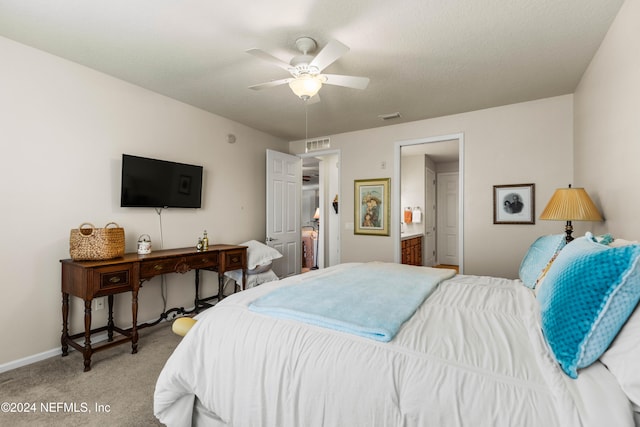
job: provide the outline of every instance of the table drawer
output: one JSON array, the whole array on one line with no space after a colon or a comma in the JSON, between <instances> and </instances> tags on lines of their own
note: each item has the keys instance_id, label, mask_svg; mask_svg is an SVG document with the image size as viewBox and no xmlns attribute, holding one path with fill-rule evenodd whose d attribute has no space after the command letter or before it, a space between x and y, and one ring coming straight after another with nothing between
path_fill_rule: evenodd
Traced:
<instances>
[{"instance_id":1,"label":"table drawer","mask_svg":"<svg viewBox=\"0 0 640 427\"><path fill-rule=\"evenodd\" d=\"M96 294L108 294L128 291L132 290L132 285L133 277L131 265L119 266L102 267L94 270L94 287Z\"/></svg>"},{"instance_id":2,"label":"table drawer","mask_svg":"<svg viewBox=\"0 0 640 427\"><path fill-rule=\"evenodd\" d=\"M186 264L188 264L191 269L210 268L218 266L218 254L214 252L204 252L200 254L191 255L186 257Z\"/></svg>"},{"instance_id":3,"label":"table drawer","mask_svg":"<svg viewBox=\"0 0 640 427\"><path fill-rule=\"evenodd\" d=\"M216 252L208 253L204 252L199 254L183 256L177 259L152 260L141 263L140 270L140 275L142 279L148 278L163 274L176 272L183 273L193 269L209 268L216 267L218 263Z\"/></svg>"},{"instance_id":4,"label":"table drawer","mask_svg":"<svg viewBox=\"0 0 640 427\"><path fill-rule=\"evenodd\" d=\"M140 273L141 279L148 278L167 273L171 273L175 271L175 267L177 262L175 259L166 259L162 260L154 260L147 262L142 262L140 265Z\"/></svg>"},{"instance_id":5,"label":"table drawer","mask_svg":"<svg viewBox=\"0 0 640 427\"><path fill-rule=\"evenodd\" d=\"M242 250L232 250L224 252L225 260L225 270L227 271L237 269L241 269L244 263L243 262L246 252L243 248Z\"/></svg>"}]
</instances>

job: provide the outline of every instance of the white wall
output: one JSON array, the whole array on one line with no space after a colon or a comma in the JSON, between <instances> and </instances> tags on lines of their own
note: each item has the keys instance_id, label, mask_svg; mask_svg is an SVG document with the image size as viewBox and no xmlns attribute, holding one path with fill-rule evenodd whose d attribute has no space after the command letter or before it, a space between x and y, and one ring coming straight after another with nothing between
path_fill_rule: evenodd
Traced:
<instances>
[{"instance_id":1,"label":"white wall","mask_svg":"<svg viewBox=\"0 0 640 427\"><path fill-rule=\"evenodd\" d=\"M626 0L581 81L575 93L575 155L574 160L576 176L575 182L587 190L605 217L605 222L591 225L598 232L611 232L614 236L640 241L640 233L638 185L640 181L640 169L638 165L640 158L640 58L640 0Z\"/></svg>"},{"instance_id":2,"label":"white wall","mask_svg":"<svg viewBox=\"0 0 640 427\"><path fill-rule=\"evenodd\" d=\"M459 172L459 162L442 162L444 163L439 163L435 164L435 172L439 173L458 172Z\"/></svg>"},{"instance_id":3,"label":"white wall","mask_svg":"<svg viewBox=\"0 0 640 427\"><path fill-rule=\"evenodd\" d=\"M418 206L423 213L425 212L425 155L414 155L412 156L403 156L401 159L401 214L400 219L404 224L402 227L405 235L424 234L424 222L416 223L404 223L404 210L408 207L412 210Z\"/></svg>"},{"instance_id":4,"label":"white wall","mask_svg":"<svg viewBox=\"0 0 640 427\"><path fill-rule=\"evenodd\" d=\"M342 262L375 260L394 261L394 234L388 237L355 235L349 227L353 222L353 191L354 179L394 177L394 146L397 141L464 133L465 142L464 165L464 271L468 274L483 274L516 278L520 262L531 242L542 234L562 232L565 225L557 222L536 220L536 225L493 225L492 203L493 185L506 184L535 183L536 219L555 189L567 185L573 178L573 95L545 99L438 118L330 136L332 149L341 149L342 224L341 253ZM292 141L289 152L304 153L304 141ZM400 221L400 213L393 211L391 221Z\"/></svg>"},{"instance_id":5,"label":"white wall","mask_svg":"<svg viewBox=\"0 0 640 427\"><path fill-rule=\"evenodd\" d=\"M321 226L325 227L324 240L325 245L323 255L324 255L323 264L326 267L336 265L340 263L340 236L341 234L339 217L340 211L340 206L337 214L334 209L332 203L337 196L340 205L340 185L339 165L340 159L338 154L329 154L322 157L321 165L324 169L323 175L325 178L324 186L326 194L326 199L324 205L324 222Z\"/></svg>"},{"instance_id":6,"label":"white wall","mask_svg":"<svg viewBox=\"0 0 640 427\"><path fill-rule=\"evenodd\" d=\"M0 123L2 151L0 172L2 209L2 274L0 308L1 340L0 365L59 347L61 327L60 259L68 258L69 231L87 220L100 227L113 220L125 228L127 252L135 252L139 234L150 234L154 248L160 247L159 217L153 209L119 208L121 154L126 153L201 165L204 169L203 209L194 210L169 209L162 213L165 248L193 247L205 228L212 243L239 243L247 239L264 239L265 183L265 152L266 148L287 151L286 142L244 126L34 49L0 38ZM193 306L193 272L184 276L175 274L166 276L169 306ZM145 284L140 293L139 319L144 322L155 319L162 309L159 278ZM117 321L124 327L131 325L130 294L124 294L117 299L118 311ZM82 307L77 298L73 298L71 321L73 332L82 331ZM205 290L214 290L217 282L213 273L203 272ZM95 313L94 325L101 326L107 314L105 310ZM238 136L235 145L225 142L229 132ZM140 346L145 346L143 333Z\"/></svg>"}]
</instances>

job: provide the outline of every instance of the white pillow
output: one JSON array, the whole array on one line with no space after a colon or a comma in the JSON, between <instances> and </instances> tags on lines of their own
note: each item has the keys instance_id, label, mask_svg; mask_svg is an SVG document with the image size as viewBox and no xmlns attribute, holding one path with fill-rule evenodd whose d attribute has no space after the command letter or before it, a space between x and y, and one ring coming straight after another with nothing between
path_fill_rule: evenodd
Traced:
<instances>
[{"instance_id":1,"label":"white pillow","mask_svg":"<svg viewBox=\"0 0 640 427\"><path fill-rule=\"evenodd\" d=\"M622 389L632 403L635 412L640 413L640 305L638 305L606 352L601 356L600 360L610 371L617 379Z\"/></svg>"},{"instance_id":2,"label":"white pillow","mask_svg":"<svg viewBox=\"0 0 640 427\"><path fill-rule=\"evenodd\" d=\"M267 271L272 269L272 264L270 261L269 263L257 266L255 269L247 270L247 274L249 275L253 275L266 272Z\"/></svg>"},{"instance_id":3,"label":"white pillow","mask_svg":"<svg viewBox=\"0 0 640 427\"><path fill-rule=\"evenodd\" d=\"M260 273L247 276L247 281L245 290L264 283L272 281L279 280L278 276L271 270ZM228 271L224 273L225 276L230 278L236 282L240 287L242 283L242 270L234 270L232 271Z\"/></svg>"},{"instance_id":4,"label":"white pillow","mask_svg":"<svg viewBox=\"0 0 640 427\"><path fill-rule=\"evenodd\" d=\"M255 240L251 240L240 244L242 246L248 246L247 253L247 270L254 270L259 266L270 264L275 259L281 258L282 254L275 249Z\"/></svg>"}]
</instances>

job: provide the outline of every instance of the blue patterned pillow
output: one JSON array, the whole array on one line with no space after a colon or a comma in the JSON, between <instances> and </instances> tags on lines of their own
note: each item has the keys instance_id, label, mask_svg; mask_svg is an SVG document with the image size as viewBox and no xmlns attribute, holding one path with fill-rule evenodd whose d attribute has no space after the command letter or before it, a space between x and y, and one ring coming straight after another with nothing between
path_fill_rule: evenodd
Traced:
<instances>
[{"instance_id":1,"label":"blue patterned pillow","mask_svg":"<svg viewBox=\"0 0 640 427\"><path fill-rule=\"evenodd\" d=\"M597 243L589 235L570 242L560 253L546 275L545 284L537 295L541 308L542 330L552 353L564 372L572 378L577 378L577 370L588 366L599 358L609 346L630 315L640 299L640 245L635 245L613 248Z\"/></svg>"},{"instance_id":2,"label":"blue patterned pillow","mask_svg":"<svg viewBox=\"0 0 640 427\"><path fill-rule=\"evenodd\" d=\"M550 235L539 237L529 248L521 263L519 271L519 276L522 282L528 287L532 289L534 288L539 277L549 263L566 244L565 234L559 234L557 235Z\"/></svg>"}]
</instances>

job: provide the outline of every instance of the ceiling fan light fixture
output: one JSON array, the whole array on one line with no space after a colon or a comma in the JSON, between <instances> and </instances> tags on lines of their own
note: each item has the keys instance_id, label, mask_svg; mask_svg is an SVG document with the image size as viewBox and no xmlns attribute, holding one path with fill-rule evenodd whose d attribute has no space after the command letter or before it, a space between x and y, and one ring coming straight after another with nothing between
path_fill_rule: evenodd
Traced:
<instances>
[{"instance_id":1,"label":"ceiling fan light fixture","mask_svg":"<svg viewBox=\"0 0 640 427\"><path fill-rule=\"evenodd\" d=\"M320 78L307 74L294 79L289 82L289 85L294 94L304 100L306 100L316 95L322 86L322 82Z\"/></svg>"}]
</instances>

